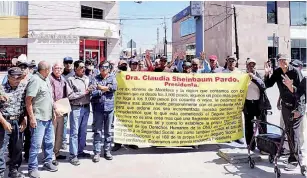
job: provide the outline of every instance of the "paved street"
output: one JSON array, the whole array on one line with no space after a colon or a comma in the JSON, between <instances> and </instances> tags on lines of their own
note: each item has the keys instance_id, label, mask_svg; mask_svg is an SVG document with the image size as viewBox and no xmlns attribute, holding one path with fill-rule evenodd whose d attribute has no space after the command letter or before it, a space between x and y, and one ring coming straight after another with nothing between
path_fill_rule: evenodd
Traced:
<instances>
[{"instance_id":1,"label":"paved street","mask_svg":"<svg viewBox=\"0 0 307 178\"><path fill-rule=\"evenodd\" d=\"M122 148L120 151L114 153L114 160L110 161L105 160L102 158L100 162L95 164L89 159L85 160L81 160L81 165L76 167L67 162L60 163L58 172L52 173L44 171L41 172L41 177L46 178L64 178L71 177L78 178L91 177L95 178L101 177L118 178L122 177L133 178L182 178L221 177L261 178L266 177L274 177L273 165L268 162L267 156L262 156L263 160L261 162L257 163L255 169L251 170L247 164L239 164L233 165L228 163L217 155L218 150L222 148L241 147L233 142L232 144L209 145L205 145L200 148L201 149L195 150L188 148L142 148L138 150L134 150ZM280 116L279 112L275 107L279 92L276 86L267 90L269 98L273 107L273 115L268 117L268 121L278 125ZM302 177L299 172L299 170L289 173L282 170L282 177L287 178L291 178ZM89 130L86 150L92 154L92 132ZM21 168L25 174L27 171L27 165L25 163ZM282 158L280 162L280 166L282 169L285 165L281 162L286 158ZM271 132L277 129L268 128ZM92 123L91 119L88 123Z\"/></svg>"}]
</instances>

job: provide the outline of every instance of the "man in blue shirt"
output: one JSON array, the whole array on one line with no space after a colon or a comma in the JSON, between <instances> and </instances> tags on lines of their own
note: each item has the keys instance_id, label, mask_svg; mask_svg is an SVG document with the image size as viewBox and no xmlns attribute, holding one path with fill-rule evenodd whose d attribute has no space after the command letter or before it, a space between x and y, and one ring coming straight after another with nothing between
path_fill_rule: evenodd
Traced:
<instances>
[{"instance_id":1,"label":"man in blue shirt","mask_svg":"<svg viewBox=\"0 0 307 178\"><path fill-rule=\"evenodd\" d=\"M90 86L93 90L91 94L91 101L93 105L93 110L95 119L94 132L94 138L93 142L94 150L93 148L94 153L93 162L99 162L100 160L101 145L102 139L102 132L104 135L104 158L108 160L112 160L113 158L111 154L111 146L112 138L111 129L114 116L114 106L115 92L117 88L117 84L116 79L114 75L110 75L111 63L107 61L105 61L99 64L100 74L93 78Z\"/></svg>"}]
</instances>

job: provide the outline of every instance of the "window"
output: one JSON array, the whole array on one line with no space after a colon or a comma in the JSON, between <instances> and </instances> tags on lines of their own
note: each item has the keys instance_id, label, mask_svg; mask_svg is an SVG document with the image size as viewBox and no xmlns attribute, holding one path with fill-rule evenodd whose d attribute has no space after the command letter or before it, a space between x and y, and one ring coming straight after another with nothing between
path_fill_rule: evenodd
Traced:
<instances>
[{"instance_id":1,"label":"window","mask_svg":"<svg viewBox=\"0 0 307 178\"><path fill-rule=\"evenodd\" d=\"M87 6L83 6L82 4L81 9L81 17L84 18L92 18L92 8Z\"/></svg>"},{"instance_id":2,"label":"window","mask_svg":"<svg viewBox=\"0 0 307 178\"><path fill-rule=\"evenodd\" d=\"M291 26L306 26L306 2L300 2L290 1L290 22Z\"/></svg>"},{"instance_id":3,"label":"window","mask_svg":"<svg viewBox=\"0 0 307 178\"><path fill-rule=\"evenodd\" d=\"M291 39L291 60L295 60L296 59L301 60L305 65L306 61L306 39Z\"/></svg>"},{"instance_id":4,"label":"window","mask_svg":"<svg viewBox=\"0 0 307 178\"><path fill-rule=\"evenodd\" d=\"M86 6L81 5L81 17L84 18L100 19L103 19L103 11L102 9L94 8Z\"/></svg>"},{"instance_id":5,"label":"window","mask_svg":"<svg viewBox=\"0 0 307 178\"><path fill-rule=\"evenodd\" d=\"M181 37L186 36L192 34L196 32L196 22L194 18L195 17L190 17L190 18L182 22L181 21L180 27L180 31Z\"/></svg>"},{"instance_id":6,"label":"window","mask_svg":"<svg viewBox=\"0 0 307 178\"><path fill-rule=\"evenodd\" d=\"M267 23L270 23L277 24L277 2L275 1L268 1L267 4Z\"/></svg>"},{"instance_id":7,"label":"window","mask_svg":"<svg viewBox=\"0 0 307 178\"><path fill-rule=\"evenodd\" d=\"M96 19L103 19L103 10L95 8L93 8L93 18Z\"/></svg>"}]
</instances>

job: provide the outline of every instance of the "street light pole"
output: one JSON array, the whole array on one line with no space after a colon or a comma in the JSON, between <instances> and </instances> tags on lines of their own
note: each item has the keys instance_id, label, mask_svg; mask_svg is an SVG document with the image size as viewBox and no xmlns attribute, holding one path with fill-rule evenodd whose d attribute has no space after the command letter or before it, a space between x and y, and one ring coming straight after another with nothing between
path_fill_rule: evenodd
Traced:
<instances>
[{"instance_id":1,"label":"street light pole","mask_svg":"<svg viewBox=\"0 0 307 178\"><path fill-rule=\"evenodd\" d=\"M211 5L225 7L231 9L233 9L234 20L235 34L235 46L236 50L235 54L236 54L237 61L239 60L239 52L238 37L237 22L237 17L236 8L235 6L231 7L225 6L218 4L209 4ZM238 67L238 62L237 62L236 67Z\"/></svg>"}]
</instances>

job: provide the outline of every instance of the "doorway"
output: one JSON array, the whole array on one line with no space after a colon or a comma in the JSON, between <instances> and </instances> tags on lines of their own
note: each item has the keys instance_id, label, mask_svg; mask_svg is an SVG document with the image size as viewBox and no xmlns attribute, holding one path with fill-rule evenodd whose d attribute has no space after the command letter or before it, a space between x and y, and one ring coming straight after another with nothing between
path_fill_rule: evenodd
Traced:
<instances>
[{"instance_id":1,"label":"doorway","mask_svg":"<svg viewBox=\"0 0 307 178\"><path fill-rule=\"evenodd\" d=\"M99 65L99 61L98 59L100 55L99 50L85 50L85 55L84 53L85 59L85 60L89 59L93 59L95 61L95 65L94 63L95 67L97 65Z\"/></svg>"}]
</instances>

